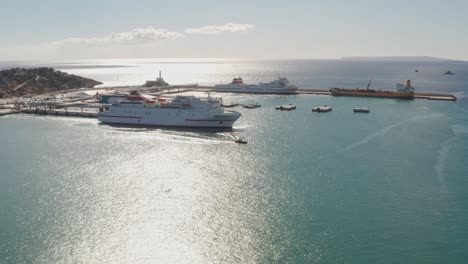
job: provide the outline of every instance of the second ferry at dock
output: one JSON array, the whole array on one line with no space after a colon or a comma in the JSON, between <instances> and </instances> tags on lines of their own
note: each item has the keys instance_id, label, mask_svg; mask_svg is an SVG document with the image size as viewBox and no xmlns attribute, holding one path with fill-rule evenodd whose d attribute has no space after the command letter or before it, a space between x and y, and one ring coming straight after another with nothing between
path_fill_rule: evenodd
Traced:
<instances>
[{"instance_id":1,"label":"second ferry at dock","mask_svg":"<svg viewBox=\"0 0 468 264\"><path fill-rule=\"evenodd\" d=\"M369 89L371 82L370 80L367 86L367 89L357 89L335 88L330 88L330 93L334 96L340 96L363 97L385 98L408 99L414 99L414 93L415 95L414 89L411 85L411 81L409 79L406 84L406 85L399 83L396 86L396 91L377 90Z\"/></svg>"},{"instance_id":2,"label":"second ferry at dock","mask_svg":"<svg viewBox=\"0 0 468 264\"><path fill-rule=\"evenodd\" d=\"M218 84L214 86L214 91L217 92L242 93L247 93L270 94L296 94L298 87L294 85L289 84L289 80L286 78L279 78L270 82L266 83L252 84L244 84L242 77L237 77L239 78L234 78L232 82L228 84Z\"/></svg>"},{"instance_id":3,"label":"second ferry at dock","mask_svg":"<svg viewBox=\"0 0 468 264\"><path fill-rule=\"evenodd\" d=\"M148 126L192 127L228 128L232 128L234 123L242 115L237 111L225 111L222 105L222 99L208 96L207 98L200 98L193 96L177 96L171 99L158 97L153 97L133 91L126 99L113 103L109 110L98 113L98 120L103 123L133 125Z\"/></svg>"}]
</instances>

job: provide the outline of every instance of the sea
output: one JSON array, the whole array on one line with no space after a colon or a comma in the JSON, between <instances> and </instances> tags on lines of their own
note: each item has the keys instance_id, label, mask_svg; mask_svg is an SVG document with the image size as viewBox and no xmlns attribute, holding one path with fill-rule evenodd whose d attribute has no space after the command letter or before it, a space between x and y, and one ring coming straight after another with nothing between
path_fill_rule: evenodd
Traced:
<instances>
[{"instance_id":1,"label":"sea","mask_svg":"<svg viewBox=\"0 0 468 264\"><path fill-rule=\"evenodd\" d=\"M259 103L262 107L255 109L233 108L243 114L232 130L176 129L117 127L101 124L95 119L21 115L0 116L0 263L321 263L468 263L468 98L468 62L444 61L258 60L212 59L123 59L56 62L2 62L0 68L47 66L103 82L102 87L137 85L156 78L160 69L165 80L171 84L192 84L208 85L230 82L233 77L242 77L246 83L267 82L281 75L302 88L325 89L331 86L363 89L371 79L373 89L393 89L395 84L410 79L417 92L455 93L457 101L410 100L334 97L322 95L289 95L210 94L223 97L225 103ZM333 110L327 113L311 112L312 106L331 105ZM295 111L276 111L275 106L290 103L298 106ZM353 113L353 107L369 107L370 114ZM248 141L247 145L234 144L238 137ZM448 69L456 75L443 75Z\"/></svg>"}]
</instances>

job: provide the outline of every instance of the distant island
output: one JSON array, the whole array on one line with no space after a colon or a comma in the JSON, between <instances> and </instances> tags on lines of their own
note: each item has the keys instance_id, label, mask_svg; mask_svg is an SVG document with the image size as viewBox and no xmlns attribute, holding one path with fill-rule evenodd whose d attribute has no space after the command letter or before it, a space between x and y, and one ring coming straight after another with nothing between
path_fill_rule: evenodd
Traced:
<instances>
[{"instance_id":1,"label":"distant island","mask_svg":"<svg viewBox=\"0 0 468 264\"><path fill-rule=\"evenodd\" d=\"M6 98L28 95L35 95L58 91L70 89L87 88L92 88L103 83L94 80L70 74L53 69L53 68L42 67L40 68L33 68L29 69L21 68L16 68L0 71L0 98Z\"/></svg>"},{"instance_id":2,"label":"distant island","mask_svg":"<svg viewBox=\"0 0 468 264\"><path fill-rule=\"evenodd\" d=\"M370 56L369 57L363 56L361 57L344 57L340 58L343 60L364 61L410 61L431 62L443 62L451 61L453 62L458 60L447 59L445 58L440 58L425 56L378 56L374 57Z\"/></svg>"}]
</instances>

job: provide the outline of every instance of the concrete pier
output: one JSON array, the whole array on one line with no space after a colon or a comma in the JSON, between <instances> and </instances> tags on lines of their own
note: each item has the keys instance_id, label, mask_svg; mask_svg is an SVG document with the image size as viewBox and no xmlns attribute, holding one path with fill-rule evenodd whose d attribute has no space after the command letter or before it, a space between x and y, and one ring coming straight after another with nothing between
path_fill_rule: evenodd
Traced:
<instances>
[{"instance_id":1,"label":"concrete pier","mask_svg":"<svg viewBox=\"0 0 468 264\"><path fill-rule=\"evenodd\" d=\"M32 101L23 100L15 101L1 101L0 108L0 116L21 113L30 114L62 116L96 118L99 111L105 111L112 105L99 103L96 101L97 97L87 98L64 98L63 95L71 91L63 91L49 94L50 95L43 95L38 98L44 98L53 94L62 94L62 99L57 101L49 101L47 98L42 101L39 99ZM133 90L137 90L158 96L166 94L175 94L187 92L212 92L217 93L212 86L200 86L197 84L182 85L159 87L143 87L139 86L115 87L109 87L104 89L111 89L115 91L126 92ZM435 100L448 101L456 101L456 96L452 94L432 93L423 93L415 93L414 98L417 99ZM299 88L292 93L284 94L280 95L299 95L303 94L322 95L326 95L331 96L330 90L326 89ZM276 94L273 90L271 94ZM245 94L241 92L239 94ZM74 91L79 91L75 89Z\"/></svg>"},{"instance_id":2,"label":"concrete pier","mask_svg":"<svg viewBox=\"0 0 468 264\"><path fill-rule=\"evenodd\" d=\"M21 112L17 110L7 109L0 109L0 116L2 116L14 114L20 113Z\"/></svg>"},{"instance_id":3,"label":"concrete pier","mask_svg":"<svg viewBox=\"0 0 468 264\"><path fill-rule=\"evenodd\" d=\"M36 109L32 110L22 110L21 113L29 114L42 115L52 115L59 116L76 117L97 118L97 112L91 112L71 111L67 111L62 109L46 110L39 110Z\"/></svg>"},{"instance_id":4,"label":"concrete pier","mask_svg":"<svg viewBox=\"0 0 468 264\"><path fill-rule=\"evenodd\" d=\"M456 101L456 97L452 94L432 93L415 93L414 98L417 99L442 100L445 101ZM308 94L319 95L331 95L330 91L327 89L307 89L299 88L293 93L275 93L274 91L270 93L261 93L264 94L271 94L292 95ZM214 87L208 88L210 87L205 87L202 89L197 88L193 88L190 90L195 91L210 91L215 92ZM243 92L238 92L241 93Z\"/></svg>"},{"instance_id":5,"label":"concrete pier","mask_svg":"<svg viewBox=\"0 0 468 264\"><path fill-rule=\"evenodd\" d=\"M448 94L430 93L415 93L415 99L426 99L433 100L452 101L456 101L456 96L452 94Z\"/></svg>"}]
</instances>

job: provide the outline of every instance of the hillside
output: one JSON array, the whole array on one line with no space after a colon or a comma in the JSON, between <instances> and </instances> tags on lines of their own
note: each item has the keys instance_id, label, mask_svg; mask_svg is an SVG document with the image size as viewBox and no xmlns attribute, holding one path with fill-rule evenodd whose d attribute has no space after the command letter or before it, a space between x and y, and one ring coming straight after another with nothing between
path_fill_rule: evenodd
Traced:
<instances>
[{"instance_id":1,"label":"hillside","mask_svg":"<svg viewBox=\"0 0 468 264\"><path fill-rule=\"evenodd\" d=\"M0 71L0 98L6 98L10 97L23 96L27 94L35 95L69 89L86 88L91 88L102 83L91 79L69 74L49 68L33 68L32 69L16 68Z\"/></svg>"}]
</instances>

